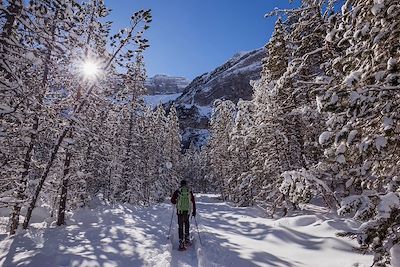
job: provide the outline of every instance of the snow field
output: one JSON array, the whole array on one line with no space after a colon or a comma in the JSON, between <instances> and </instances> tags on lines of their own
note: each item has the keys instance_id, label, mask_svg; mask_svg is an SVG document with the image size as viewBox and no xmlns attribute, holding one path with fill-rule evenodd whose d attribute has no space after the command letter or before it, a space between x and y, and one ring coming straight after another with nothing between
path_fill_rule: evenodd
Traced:
<instances>
[{"instance_id":1,"label":"snow field","mask_svg":"<svg viewBox=\"0 0 400 267\"><path fill-rule=\"evenodd\" d=\"M154 108L161 104L164 104L170 101L172 101L178 98L181 94L182 93L179 93L175 94L170 94L152 95L147 95L143 96L143 99L146 104L152 108Z\"/></svg>"},{"instance_id":2,"label":"snow field","mask_svg":"<svg viewBox=\"0 0 400 267\"><path fill-rule=\"evenodd\" d=\"M0 266L31 266L35 267L72 266L103 267L120 266L202 266L208 267L221 266L237 267L256 266L315 267L320 266L359 266L369 266L373 256L356 254L351 247L356 245L354 241L336 237L337 232L356 228L358 224L349 219L344 219L317 209L296 216L278 219L265 218L262 210L258 208L238 208L218 200L216 195L197 195L198 221L202 244L197 233L194 220L191 218L191 235L194 239L192 246L183 252L177 250L178 242L176 215L174 215L171 233L168 239L168 230L172 213L172 206L168 204L160 204L149 207L140 208L127 205L100 205L89 209L81 209L73 214L65 227L58 227L44 223L34 223L29 231L20 233L12 238L0 233Z\"/></svg>"}]
</instances>

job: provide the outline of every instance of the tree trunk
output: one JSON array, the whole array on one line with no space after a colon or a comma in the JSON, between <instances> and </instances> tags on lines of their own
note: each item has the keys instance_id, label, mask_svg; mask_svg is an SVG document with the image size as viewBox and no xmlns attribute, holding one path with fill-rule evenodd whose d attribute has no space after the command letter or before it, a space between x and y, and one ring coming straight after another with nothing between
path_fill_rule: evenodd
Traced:
<instances>
[{"instance_id":1,"label":"tree trunk","mask_svg":"<svg viewBox=\"0 0 400 267\"><path fill-rule=\"evenodd\" d=\"M67 199L69 176L71 162L72 152L71 154L71 149L67 149L64 165L64 169L62 182L61 189L60 202L58 212L57 225L60 226L65 224L65 215ZM69 135L70 138L72 138L72 130Z\"/></svg>"},{"instance_id":2,"label":"tree trunk","mask_svg":"<svg viewBox=\"0 0 400 267\"><path fill-rule=\"evenodd\" d=\"M25 192L28 180L28 177L30 166L32 156L32 152L34 147L39 123L38 117L36 117L32 128L33 132L31 133L30 142L28 149L26 152L23 167L24 171L22 173L20 181L17 189L15 193L17 200L13 207L12 213L10 217L10 229L9 234L14 235L19 225L19 219L21 208L22 202L25 198Z\"/></svg>"},{"instance_id":3,"label":"tree trunk","mask_svg":"<svg viewBox=\"0 0 400 267\"><path fill-rule=\"evenodd\" d=\"M35 207L38 197L46 179L49 173L53 163L56 158L59 149L65 137L70 130L70 128L65 128L59 138L57 143L53 149L49 160L46 166L46 168L42 174L38 185L36 188L35 193L31 199L23 225L23 229L27 229L33 210Z\"/></svg>"},{"instance_id":4,"label":"tree trunk","mask_svg":"<svg viewBox=\"0 0 400 267\"><path fill-rule=\"evenodd\" d=\"M123 159L123 167L121 176L123 180L124 186L123 194L128 191L128 176L127 174L128 170L133 166L130 166L129 162L129 158L131 154L132 137L133 123L134 114L133 110L130 110L129 115L129 126L128 130L126 147L125 156ZM129 202L129 197L128 200Z\"/></svg>"},{"instance_id":5,"label":"tree trunk","mask_svg":"<svg viewBox=\"0 0 400 267\"><path fill-rule=\"evenodd\" d=\"M58 214L57 221L57 225L60 226L65 224L65 214L67 199L67 191L69 180L69 178L65 176L64 176L62 181L61 190L60 200ZM66 162L68 161L68 157L67 155Z\"/></svg>"}]
</instances>

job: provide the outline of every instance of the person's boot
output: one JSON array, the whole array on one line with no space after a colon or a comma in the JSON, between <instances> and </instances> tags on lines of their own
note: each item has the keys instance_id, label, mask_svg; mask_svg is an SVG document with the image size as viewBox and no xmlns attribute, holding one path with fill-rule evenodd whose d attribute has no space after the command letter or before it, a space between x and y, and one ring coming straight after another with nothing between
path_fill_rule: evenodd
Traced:
<instances>
[{"instance_id":1,"label":"person's boot","mask_svg":"<svg viewBox=\"0 0 400 267\"><path fill-rule=\"evenodd\" d=\"M186 240L184 242L185 244L190 245L191 244L190 239L191 238L187 235L186 235L184 240Z\"/></svg>"},{"instance_id":2,"label":"person's boot","mask_svg":"<svg viewBox=\"0 0 400 267\"><path fill-rule=\"evenodd\" d=\"M185 248L183 240L179 240L179 248L177 249L181 250L184 250Z\"/></svg>"}]
</instances>

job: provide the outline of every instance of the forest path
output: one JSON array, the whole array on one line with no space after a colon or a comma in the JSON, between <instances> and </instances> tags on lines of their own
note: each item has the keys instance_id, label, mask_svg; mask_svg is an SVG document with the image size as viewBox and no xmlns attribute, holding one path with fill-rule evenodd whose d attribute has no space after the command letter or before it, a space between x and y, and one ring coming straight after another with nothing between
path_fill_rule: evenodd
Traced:
<instances>
[{"instance_id":1,"label":"forest path","mask_svg":"<svg viewBox=\"0 0 400 267\"><path fill-rule=\"evenodd\" d=\"M354 229L357 225L352 220L337 218L333 215L316 210L313 214L290 217L277 220L264 217L264 212L257 208L239 208L219 200L216 195L196 195L201 244L193 218L191 222L191 234L194 239L193 245L186 251L177 251L177 230L176 215L174 215L173 227L169 240L167 237L171 216L175 212L170 204L165 203L147 207L136 207L128 205L109 205L98 203L91 208L81 209L71 216L67 226L57 227L50 223L33 223L29 231L20 233L14 237L10 238L0 234L0 266L10 267L15 266L51 267L60 266L88 266L93 267L130 266L227 266L231 267L262 266L308 267L319 266L367 266L372 260L372 256L356 254L352 249L353 241L336 237L335 232Z\"/></svg>"}]
</instances>

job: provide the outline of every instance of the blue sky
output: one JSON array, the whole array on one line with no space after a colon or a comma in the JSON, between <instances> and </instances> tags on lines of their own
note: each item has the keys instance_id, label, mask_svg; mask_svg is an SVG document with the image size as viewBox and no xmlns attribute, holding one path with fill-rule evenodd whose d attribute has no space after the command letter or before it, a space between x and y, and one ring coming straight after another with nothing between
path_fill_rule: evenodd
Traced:
<instances>
[{"instance_id":1,"label":"blue sky","mask_svg":"<svg viewBox=\"0 0 400 267\"><path fill-rule=\"evenodd\" d=\"M105 0L106 6L112 9L109 19L113 21L113 30L121 28L128 24L130 15L139 9L152 9L153 21L146 35L150 42L150 46L145 54L146 69L149 77L158 74L165 74L173 76L181 76L191 79L201 74L212 70L226 61L236 53L242 51L249 51L263 46L269 39L273 29L275 18L264 18L264 14L276 8L295 7L286 0Z\"/></svg>"}]
</instances>

